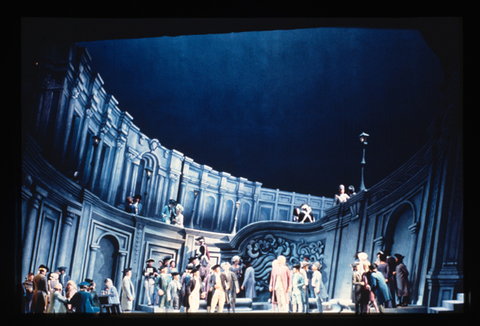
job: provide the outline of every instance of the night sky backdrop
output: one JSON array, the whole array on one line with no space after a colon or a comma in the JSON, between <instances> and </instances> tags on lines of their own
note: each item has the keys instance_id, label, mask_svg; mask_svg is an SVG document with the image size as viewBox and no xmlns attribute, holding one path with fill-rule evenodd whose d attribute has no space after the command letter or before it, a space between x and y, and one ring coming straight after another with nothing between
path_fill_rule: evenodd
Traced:
<instances>
[{"instance_id":1,"label":"night sky backdrop","mask_svg":"<svg viewBox=\"0 0 480 326\"><path fill-rule=\"evenodd\" d=\"M442 94L438 87L445 81L439 60L425 42L419 31L406 29L332 28L304 29L132 39L124 39L77 43L87 48L92 57L91 68L102 76L106 91L119 101L119 108L133 115L135 125L150 138L157 138L167 149L175 149L199 163L209 165L215 170L262 183L263 187L319 196L333 197L340 183L354 186L358 190L360 183L362 149L358 137L363 131L371 135L366 152L365 184L367 188L382 180L404 163L427 142L427 130L442 105Z\"/></svg>"}]
</instances>

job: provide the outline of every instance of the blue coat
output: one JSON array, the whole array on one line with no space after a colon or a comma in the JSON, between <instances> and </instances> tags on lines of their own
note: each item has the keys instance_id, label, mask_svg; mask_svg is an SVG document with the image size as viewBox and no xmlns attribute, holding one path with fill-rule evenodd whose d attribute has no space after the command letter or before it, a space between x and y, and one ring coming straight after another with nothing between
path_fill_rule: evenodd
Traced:
<instances>
[{"instance_id":1,"label":"blue coat","mask_svg":"<svg viewBox=\"0 0 480 326\"><path fill-rule=\"evenodd\" d=\"M84 291L77 291L71 299L70 302L75 309L76 313L93 313L98 312L98 308L94 310L94 304L91 293Z\"/></svg>"},{"instance_id":2,"label":"blue coat","mask_svg":"<svg viewBox=\"0 0 480 326\"><path fill-rule=\"evenodd\" d=\"M378 271L375 271L371 273L370 278L370 283L371 289L375 294L376 297L379 304L382 304L392 299L391 294L387 285L385 281L385 279L382 273Z\"/></svg>"}]
</instances>

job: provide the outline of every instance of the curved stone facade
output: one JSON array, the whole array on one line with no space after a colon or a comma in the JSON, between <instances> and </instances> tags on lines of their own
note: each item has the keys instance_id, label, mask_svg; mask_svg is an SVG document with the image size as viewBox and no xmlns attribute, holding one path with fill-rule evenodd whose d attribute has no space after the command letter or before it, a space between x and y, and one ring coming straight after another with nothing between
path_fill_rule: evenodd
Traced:
<instances>
[{"instance_id":1,"label":"curved stone facade","mask_svg":"<svg viewBox=\"0 0 480 326\"><path fill-rule=\"evenodd\" d=\"M133 123L134 117L120 110L114 96L105 93L100 75L90 71L88 51L73 44L69 49L58 48L45 55L38 68L38 80L32 82L32 99L21 109L25 112L22 131L22 209L21 216L22 262L21 279L44 263L52 269L65 265L74 281L79 282L91 277L98 285L108 276L119 289L123 268L132 267L134 284L138 293L135 306L145 302L141 272L147 259L152 257L157 261L167 255L173 257L179 269L183 270L196 248L194 239L200 235L205 237L213 263L225 261L238 254L253 261L260 300L268 300L268 279L272 260L282 253L290 264L297 262L305 255L322 264L322 272L330 298L350 298L351 284L350 265L356 252L364 250L374 262L376 252L382 250L405 255L412 289L411 302L433 306L463 290L463 209L462 194L463 172L461 132L457 118L458 96L455 92L458 80L453 79L445 110L434 122L430 130L431 140L414 156L388 178L367 190L361 191L345 204L333 206L333 199L262 188L262 184L231 175L197 163L174 149L167 149L157 140L144 135ZM171 198L178 200L185 208L184 228L160 221L161 210ZM312 207L316 222L308 224L290 223L292 209L305 202ZM143 210L137 215L126 213L124 207L125 198L137 194L143 195Z\"/></svg>"}]
</instances>

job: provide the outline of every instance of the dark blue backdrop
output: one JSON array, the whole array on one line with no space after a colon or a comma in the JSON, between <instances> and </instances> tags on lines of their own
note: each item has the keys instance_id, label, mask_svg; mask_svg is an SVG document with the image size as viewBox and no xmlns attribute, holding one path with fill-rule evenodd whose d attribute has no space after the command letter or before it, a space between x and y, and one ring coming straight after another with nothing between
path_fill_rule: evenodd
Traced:
<instances>
[{"instance_id":1,"label":"dark blue backdrop","mask_svg":"<svg viewBox=\"0 0 480 326\"><path fill-rule=\"evenodd\" d=\"M332 197L341 183L359 188L362 150L357 135L366 131L371 137L367 148L365 182L368 188L387 176L414 154L427 141L427 130L435 115L441 108L442 96L439 87L444 81L439 59L430 49L418 31L356 28L315 28L306 29L150 38L79 43L87 48L92 57L91 67L105 80L105 90L119 101L119 108L133 115L135 124L150 138L157 138L166 148L178 150L201 164L255 181L262 182L264 187Z\"/></svg>"}]
</instances>

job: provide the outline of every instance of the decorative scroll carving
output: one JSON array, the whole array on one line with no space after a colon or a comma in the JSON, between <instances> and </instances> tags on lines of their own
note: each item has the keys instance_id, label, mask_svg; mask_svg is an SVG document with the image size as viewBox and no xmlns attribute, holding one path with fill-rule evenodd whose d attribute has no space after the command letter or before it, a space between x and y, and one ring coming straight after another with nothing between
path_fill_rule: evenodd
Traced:
<instances>
[{"instance_id":1,"label":"decorative scroll carving","mask_svg":"<svg viewBox=\"0 0 480 326\"><path fill-rule=\"evenodd\" d=\"M296 241L275 236L270 233L265 236L250 240L247 246L241 254L244 259L250 260L255 271L256 287L257 292L268 292L270 273L272 269L272 262L280 255L285 256L287 264L291 267L295 264L303 261L303 257L308 257L311 262L319 262L323 266L321 271L323 276L326 267L324 264L324 248L325 250L324 240L320 240L311 242L307 242L303 239ZM324 277L323 281L326 283L327 281Z\"/></svg>"}]
</instances>

